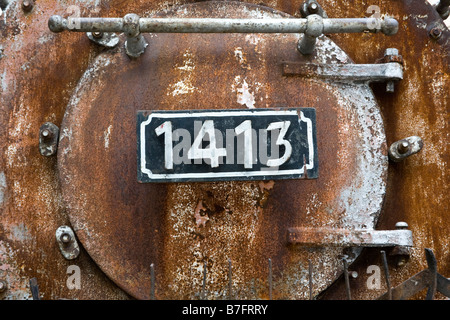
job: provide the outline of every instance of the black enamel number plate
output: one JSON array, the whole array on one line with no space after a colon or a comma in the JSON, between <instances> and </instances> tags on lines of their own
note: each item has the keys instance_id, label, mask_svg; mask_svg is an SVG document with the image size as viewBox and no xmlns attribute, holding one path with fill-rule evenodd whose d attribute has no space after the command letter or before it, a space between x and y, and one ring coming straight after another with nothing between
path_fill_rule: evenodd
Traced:
<instances>
[{"instance_id":1,"label":"black enamel number plate","mask_svg":"<svg viewBox=\"0 0 450 320\"><path fill-rule=\"evenodd\" d=\"M318 178L318 163L316 133L316 114L314 108L298 108L278 110L267 109L239 110L202 110L180 111L137 111L138 182L165 182L249 180L299 179L303 178L312 179Z\"/></svg>"}]
</instances>

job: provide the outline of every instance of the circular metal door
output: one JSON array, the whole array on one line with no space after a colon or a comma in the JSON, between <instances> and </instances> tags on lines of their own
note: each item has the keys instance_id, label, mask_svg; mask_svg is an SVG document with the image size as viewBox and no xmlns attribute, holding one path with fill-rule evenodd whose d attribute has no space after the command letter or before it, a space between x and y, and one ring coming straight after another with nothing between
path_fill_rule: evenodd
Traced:
<instances>
[{"instance_id":1,"label":"circular metal door","mask_svg":"<svg viewBox=\"0 0 450 320\"><path fill-rule=\"evenodd\" d=\"M285 236L289 227L317 228L373 229L378 219L386 186L387 152L383 123L377 104L370 88L366 83L328 81L315 78L283 75L281 64L285 61L335 64L352 62L341 49L325 36L319 37L314 55L304 56L297 51L297 44L302 35L290 34L146 34L149 46L139 59L130 59L122 46L99 54L85 72L68 104L62 125L58 153L58 169L62 192L70 222L83 246L98 265L111 279L132 296L142 299L150 298L152 263L155 271L156 297L162 299L182 299L234 297L239 299L258 298L299 299L308 297L308 263L321 269L314 276L314 294L318 294L332 283L342 272L341 257L346 256L350 262L358 256L358 250L347 251L339 247L289 245ZM256 181L192 183L139 184L137 180L136 110L179 110L263 108L287 108L291 107L311 107L316 109L319 177L314 180ZM186 5L160 13L160 17L291 18L286 14L265 7L237 2L206 2ZM269 261L272 268L269 279Z\"/></svg>"}]
</instances>

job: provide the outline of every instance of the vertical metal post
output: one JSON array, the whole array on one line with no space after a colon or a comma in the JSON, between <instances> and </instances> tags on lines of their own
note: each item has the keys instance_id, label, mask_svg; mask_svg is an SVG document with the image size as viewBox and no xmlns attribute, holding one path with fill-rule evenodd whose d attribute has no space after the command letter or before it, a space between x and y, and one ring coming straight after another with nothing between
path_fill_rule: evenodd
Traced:
<instances>
[{"instance_id":1,"label":"vertical metal post","mask_svg":"<svg viewBox=\"0 0 450 320\"><path fill-rule=\"evenodd\" d=\"M312 275L313 271L311 261L312 260L308 259L309 269L309 300L313 300L313 290L312 288L313 284L312 279Z\"/></svg>"},{"instance_id":2,"label":"vertical metal post","mask_svg":"<svg viewBox=\"0 0 450 320\"><path fill-rule=\"evenodd\" d=\"M205 292L206 286L206 271L207 273L206 266L206 261L204 261L203 272L202 290L201 293L201 300L204 300L206 296L206 290Z\"/></svg>"},{"instance_id":3,"label":"vertical metal post","mask_svg":"<svg viewBox=\"0 0 450 320\"><path fill-rule=\"evenodd\" d=\"M153 262L150 266L151 285L150 294L150 298L151 300L155 300L155 276L154 265Z\"/></svg>"},{"instance_id":4,"label":"vertical metal post","mask_svg":"<svg viewBox=\"0 0 450 320\"><path fill-rule=\"evenodd\" d=\"M272 269L272 261L269 257L268 261L269 263L269 280L268 278L269 282L269 300L272 300L272 288L273 284L272 279L273 279L272 276L273 278Z\"/></svg>"},{"instance_id":5,"label":"vertical metal post","mask_svg":"<svg viewBox=\"0 0 450 320\"><path fill-rule=\"evenodd\" d=\"M344 267L344 274L346 290L347 298L349 300L351 300L351 294L349 280L348 267L348 263L346 259L344 257L343 261Z\"/></svg>"},{"instance_id":6,"label":"vertical metal post","mask_svg":"<svg viewBox=\"0 0 450 320\"><path fill-rule=\"evenodd\" d=\"M305 55L309 55L313 53L315 46L317 38L318 37L323 34L324 29L323 18L316 14L312 14L314 15L310 15L306 18L307 20L307 27L302 38L298 44L298 48L299 52Z\"/></svg>"},{"instance_id":7,"label":"vertical metal post","mask_svg":"<svg viewBox=\"0 0 450 320\"><path fill-rule=\"evenodd\" d=\"M391 300L392 300L392 290L390 282L390 278L388 266L387 262L386 253L383 249L381 252L382 260L385 276L386 283L387 287L388 299Z\"/></svg>"},{"instance_id":8,"label":"vertical metal post","mask_svg":"<svg viewBox=\"0 0 450 320\"><path fill-rule=\"evenodd\" d=\"M232 266L231 259L228 259L229 267L229 300L232 300Z\"/></svg>"},{"instance_id":9,"label":"vertical metal post","mask_svg":"<svg viewBox=\"0 0 450 320\"><path fill-rule=\"evenodd\" d=\"M132 58L136 58L143 54L148 44L145 39L140 32L140 17L135 14L127 14L123 19L123 28L127 38L125 45L127 55Z\"/></svg>"},{"instance_id":10,"label":"vertical metal post","mask_svg":"<svg viewBox=\"0 0 450 320\"><path fill-rule=\"evenodd\" d=\"M35 278L31 278L29 282L33 300L40 300L39 288L37 283L37 279Z\"/></svg>"}]
</instances>

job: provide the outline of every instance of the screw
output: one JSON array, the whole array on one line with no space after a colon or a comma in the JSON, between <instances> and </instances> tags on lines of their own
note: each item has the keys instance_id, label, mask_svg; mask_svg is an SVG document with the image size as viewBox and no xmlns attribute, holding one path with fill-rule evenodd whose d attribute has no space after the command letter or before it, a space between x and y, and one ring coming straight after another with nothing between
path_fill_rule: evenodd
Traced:
<instances>
[{"instance_id":1,"label":"screw","mask_svg":"<svg viewBox=\"0 0 450 320\"><path fill-rule=\"evenodd\" d=\"M63 233L60 237L60 239L62 243L66 244L70 243L72 239L71 235L67 233Z\"/></svg>"},{"instance_id":2,"label":"screw","mask_svg":"<svg viewBox=\"0 0 450 320\"><path fill-rule=\"evenodd\" d=\"M25 12L29 12L33 9L34 5L33 1L25 0L22 3L22 8Z\"/></svg>"},{"instance_id":3,"label":"screw","mask_svg":"<svg viewBox=\"0 0 450 320\"><path fill-rule=\"evenodd\" d=\"M399 143L397 147L397 151L401 154L405 154L409 151L410 147L410 145L408 141L403 141ZM406 227L407 229L407 224Z\"/></svg>"},{"instance_id":4,"label":"screw","mask_svg":"<svg viewBox=\"0 0 450 320\"><path fill-rule=\"evenodd\" d=\"M356 279L358 277L358 273L356 271L353 271L349 272L349 275L354 279Z\"/></svg>"},{"instance_id":5,"label":"screw","mask_svg":"<svg viewBox=\"0 0 450 320\"><path fill-rule=\"evenodd\" d=\"M2 293L6 291L7 289L7 284L5 280L0 280L0 293Z\"/></svg>"},{"instance_id":6,"label":"screw","mask_svg":"<svg viewBox=\"0 0 450 320\"><path fill-rule=\"evenodd\" d=\"M436 27L430 30L430 36L435 39L437 40L438 39L442 36L442 30L440 28Z\"/></svg>"},{"instance_id":7,"label":"screw","mask_svg":"<svg viewBox=\"0 0 450 320\"><path fill-rule=\"evenodd\" d=\"M92 31L92 36L97 39L99 39L103 38L103 34L104 36L103 32L97 31L93 32Z\"/></svg>"}]
</instances>

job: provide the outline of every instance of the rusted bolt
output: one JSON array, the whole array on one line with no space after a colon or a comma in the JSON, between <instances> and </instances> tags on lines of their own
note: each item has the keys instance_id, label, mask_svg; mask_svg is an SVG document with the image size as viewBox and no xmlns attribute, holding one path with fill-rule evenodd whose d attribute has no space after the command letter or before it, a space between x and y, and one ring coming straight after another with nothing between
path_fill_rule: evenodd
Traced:
<instances>
[{"instance_id":1,"label":"rusted bolt","mask_svg":"<svg viewBox=\"0 0 450 320\"><path fill-rule=\"evenodd\" d=\"M25 12L29 12L33 9L34 5L33 1L29 0L24 0L22 3L22 8Z\"/></svg>"},{"instance_id":2,"label":"rusted bolt","mask_svg":"<svg viewBox=\"0 0 450 320\"><path fill-rule=\"evenodd\" d=\"M62 235L61 233L60 239L62 243L66 245L70 243L72 239L71 235L68 233L63 233Z\"/></svg>"},{"instance_id":3,"label":"rusted bolt","mask_svg":"<svg viewBox=\"0 0 450 320\"><path fill-rule=\"evenodd\" d=\"M92 36L97 39L99 39L103 38L103 34L104 36L103 32L97 31L96 32L92 32Z\"/></svg>"},{"instance_id":4,"label":"rusted bolt","mask_svg":"<svg viewBox=\"0 0 450 320\"><path fill-rule=\"evenodd\" d=\"M7 282L4 280L0 280L0 293L2 293L6 291L8 286L7 287Z\"/></svg>"},{"instance_id":5,"label":"rusted bolt","mask_svg":"<svg viewBox=\"0 0 450 320\"><path fill-rule=\"evenodd\" d=\"M430 36L435 39L437 40L438 39L442 36L442 30L440 28L436 27L430 30Z\"/></svg>"}]
</instances>

